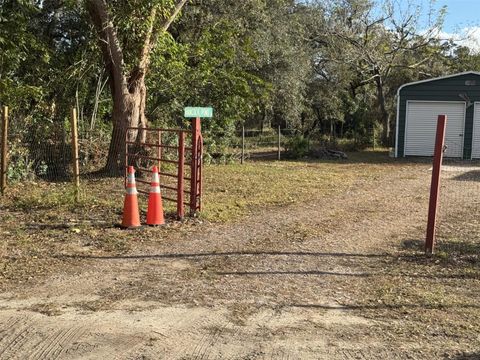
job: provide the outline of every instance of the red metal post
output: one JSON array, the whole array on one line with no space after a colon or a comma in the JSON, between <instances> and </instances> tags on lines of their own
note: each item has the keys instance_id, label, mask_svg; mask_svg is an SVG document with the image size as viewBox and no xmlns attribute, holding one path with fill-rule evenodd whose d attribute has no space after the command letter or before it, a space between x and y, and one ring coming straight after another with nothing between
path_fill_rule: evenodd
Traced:
<instances>
[{"instance_id":1,"label":"red metal post","mask_svg":"<svg viewBox=\"0 0 480 360\"><path fill-rule=\"evenodd\" d=\"M429 206L428 221L425 248L426 254L432 254L433 252L435 241L435 232L439 193L440 191L440 178L444 147L447 116L445 115L439 115L438 120L433 165Z\"/></svg>"},{"instance_id":2,"label":"red metal post","mask_svg":"<svg viewBox=\"0 0 480 360\"><path fill-rule=\"evenodd\" d=\"M190 200L190 215L193 216L195 215L197 208L198 181L198 149L200 137L201 129L200 118L196 117L192 122L192 148L191 171L191 177Z\"/></svg>"},{"instance_id":3,"label":"red metal post","mask_svg":"<svg viewBox=\"0 0 480 360\"><path fill-rule=\"evenodd\" d=\"M177 187L177 216L179 220L184 219L184 172L185 150L185 134L183 131L179 131L178 134L179 138L178 157L178 175L177 182L178 180Z\"/></svg>"},{"instance_id":4,"label":"red metal post","mask_svg":"<svg viewBox=\"0 0 480 360\"><path fill-rule=\"evenodd\" d=\"M200 133L198 151L198 190L197 194L198 202L198 210L201 211L202 209L202 185L203 187L202 181L202 177L203 157L203 137Z\"/></svg>"}]
</instances>

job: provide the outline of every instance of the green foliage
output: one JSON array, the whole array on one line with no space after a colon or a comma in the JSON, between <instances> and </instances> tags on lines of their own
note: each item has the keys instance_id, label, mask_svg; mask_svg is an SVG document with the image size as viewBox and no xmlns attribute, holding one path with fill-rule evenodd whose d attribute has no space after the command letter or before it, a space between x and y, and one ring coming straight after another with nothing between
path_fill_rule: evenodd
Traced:
<instances>
[{"instance_id":1,"label":"green foliage","mask_svg":"<svg viewBox=\"0 0 480 360\"><path fill-rule=\"evenodd\" d=\"M14 143L10 148L9 155L9 160L7 172L7 177L10 183L14 183L20 181L28 180L32 180L35 176L34 169L34 161L30 156L28 148L24 147L19 144Z\"/></svg>"},{"instance_id":2,"label":"green foliage","mask_svg":"<svg viewBox=\"0 0 480 360\"><path fill-rule=\"evenodd\" d=\"M183 106L214 106L215 118L203 122L206 147L215 161L233 144L235 131L242 123L250 128L266 128L277 125L294 129L308 137L353 139L355 144L372 145L374 128L379 138L387 121L394 119L396 90L403 83L448 72L480 69L479 55L453 43L441 43L424 33L428 29L440 29L445 10L432 8L432 24L421 24L420 10L412 8L408 13L395 11L395 1L385 1L383 7L374 7L371 0L328 1L260 0L204 0L189 2L168 32L160 35L154 45L146 81L148 95L146 114L152 126L188 126L182 117ZM101 60L97 36L83 3L74 0L56 1L0 0L0 103L11 106L12 134L23 143L24 150L16 149L16 165L8 175L13 179L28 178L32 172L39 173L42 160L51 172L64 165L60 162L46 159L47 151L60 157L68 140L68 119L72 105L78 109L82 164L92 170L105 154L112 127L112 103L108 80L109 74ZM154 26L159 26L175 5L173 0L106 1L115 24L125 59L125 72L136 65L147 29L152 25L151 11L155 7L158 11Z\"/></svg>"},{"instance_id":3,"label":"green foliage","mask_svg":"<svg viewBox=\"0 0 480 360\"><path fill-rule=\"evenodd\" d=\"M288 156L292 158L297 159L302 158L308 155L310 148L310 141L306 138L301 135L296 135L288 140L285 146Z\"/></svg>"},{"instance_id":4,"label":"green foliage","mask_svg":"<svg viewBox=\"0 0 480 360\"><path fill-rule=\"evenodd\" d=\"M49 61L49 55L47 50L41 40L36 37L33 29L35 25L31 20L38 15L39 9L29 1L4 0L0 4L0 49L0 101L5 105L16 106L14 105L24 106L33 100L38 100L42 93L42 89L38 85L35 80L36 75L42 72L42 66Z\"/></svg>"},{"instance_id":5,"label":"green foliage","mask_svg":"<svg viewBox=\"0 0 480 360\"><path fill-rule=\"evenodd\" d=\"M449 57L448 61L450 66L454 69L455 72L476 71L480 71L480 55L478 52L474 52L473 50L463 46L455 46L455 44L452 44L453 52L454 55Z\"/></svg>"},{"instance_id":6,"label":"green foliage","mask_svg":"<svg viewBox=\"0 0 480 360\"><path fill-rule=\"evenodd\" d=\"M129 71L138 64L138 55L141 51L144 44L145 34L150 26L159 27L162 21L170 15L175 5L175 0L150 0L148 1L107 1L108 10L115 22L117 33L122 47L125 63L126 71ZM154 20L150 16L153 9L156 9L157 15Z\"/></svg>"}]
</instances>

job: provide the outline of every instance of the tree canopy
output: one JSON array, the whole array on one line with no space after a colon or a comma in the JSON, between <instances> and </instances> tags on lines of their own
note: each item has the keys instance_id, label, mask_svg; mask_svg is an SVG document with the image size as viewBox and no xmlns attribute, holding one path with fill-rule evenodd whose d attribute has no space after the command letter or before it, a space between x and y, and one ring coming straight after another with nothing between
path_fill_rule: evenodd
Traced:
<instances>
[{"instance_id":1,"label":"tree canopy","mask_svg":"<svg viewBox=\"0 0 480 360\"><path fill-rule=\"evenodd\" d=\"M181 124L182 107L189 105L206 105L215 107L216 117L205 125L220 145L241 125L260 129L280 125L310 136L366 136L370 128L382 130L384 145L392 145L396 91L402 83L453 72L480 69L480 56L472 50L439 38L446 9L430 6L429 23L421 23L421 11L413 6L398 8L395 1L384 1L382 6L372 0L325 0L311 1L279 0L153 0L95 0L73 1L0 0L0 102L13 108L19 132L24 131L34 140L39 133L64 134L70 106L77 106L80 116L80 130L86 136L115 139L128 124L146 126L150 124L171 126ZM111 147L113 168L118 162L121 149Z\"/></svg>"}]
</instances>

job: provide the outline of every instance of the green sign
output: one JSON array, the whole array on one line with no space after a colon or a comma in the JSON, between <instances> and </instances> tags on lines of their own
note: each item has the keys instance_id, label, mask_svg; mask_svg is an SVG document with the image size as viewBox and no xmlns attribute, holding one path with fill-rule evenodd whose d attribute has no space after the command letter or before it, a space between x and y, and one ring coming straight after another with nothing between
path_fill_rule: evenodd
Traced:
<instances>
[{"instance_id":1,"label":"green sign","mask_svg":"<svg viewBox=\"0 0 480 360\"><path fill-rule=\"evenodd\" d=\"M187 118L209 118L213 117L213 108L211 107L185 107L184 112L184 117Z\"/></svg>"}]
</instances>

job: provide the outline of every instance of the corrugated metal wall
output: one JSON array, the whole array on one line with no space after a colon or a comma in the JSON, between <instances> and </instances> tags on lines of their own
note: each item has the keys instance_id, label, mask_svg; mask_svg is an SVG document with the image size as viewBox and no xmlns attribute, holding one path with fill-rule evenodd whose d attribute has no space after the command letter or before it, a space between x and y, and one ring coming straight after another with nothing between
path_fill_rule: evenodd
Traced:
<instances>
[{"instance_id":1,"label":"corrugated metal wall","mask_svg":"<svg viewBox=\"0 0 480 360\"><path fill-rule=\"evenodd\" d=\"M463 157L463 141L465 110L465 102L459 102L452 103L446 102L423 102L409 101L407 104L407 115L405 149L405 156L433 156L438 115L443 114L447 115L447 125L445 142L447 146L445 157Z\"/></svg>"}]
</instances>

